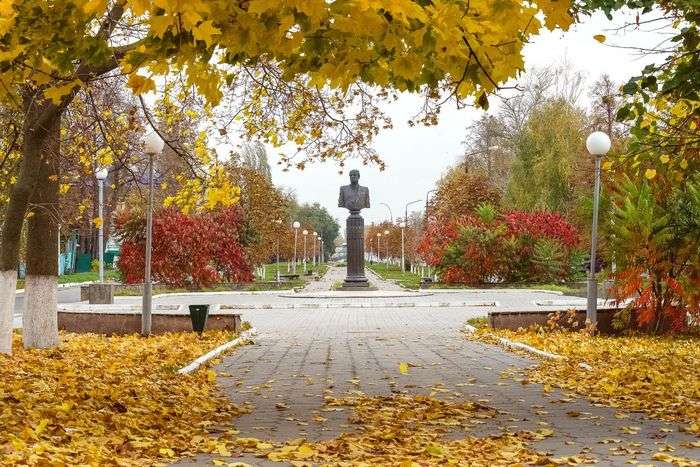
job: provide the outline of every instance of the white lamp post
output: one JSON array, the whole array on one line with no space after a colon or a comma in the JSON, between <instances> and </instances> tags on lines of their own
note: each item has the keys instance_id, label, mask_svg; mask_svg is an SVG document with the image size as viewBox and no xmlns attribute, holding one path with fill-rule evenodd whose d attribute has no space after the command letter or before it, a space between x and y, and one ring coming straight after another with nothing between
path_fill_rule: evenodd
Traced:
<instances>
[{"instance_id":1,"label":"white lamp post","mask_svg":"<svg viewBox=\"0 0 700 467\"><path fill-rule=\"evenodd\" d=\"M104 284L104 221L103 217L104 195L104 183L108 175L108 171L106 168L102 168L95 173L96 178L98 182L98 215L100 220L98 237L99 259L99 282Z\"/></svg>"},{"instance_id":2,"label":"white lamp post","mask_svg":"<svg viewBox=\"0 0 700 467\"><path fill-rule=\"evenodd\" d=\"M300 224L297 220L293 222L294 234L294 251L293 255L292 274L296 274L297 252L297 246L298 230L300 226Z\"/></svg>"},{"instance_id":3,"label":"white lamp post","mask_svg":"<svg viewBox=\"0 0 700 467\"><path fill-rule=\"evenodd\" d=\"M142 311L142 336L150 336L151 330L152 293L151 272L152 240L153 185L154 172L153 163L153 157L161 152L165 143L156 132L149 132L143 139L144 152L148 155L148 203L146 214L146 241L144 289Z\"/></svg>"},{"instance_id":4,"label":"white lamp post","mask_svg":"<svg viewBox=\"0 0 700 467\"><path fill-rule=\"evenodd\" d=\"M278 284L281 282L280 271L280 246L279 235L280 237L279 227L282 223L282 219L278 219L274 222L277 224L276 240L277 238L276 247L276 280Z\"/></svg>"},{"instance_id":5,"label":"white lamp post","mask_svg":"<svg viewBox=\"0 0 700 467\"><path fill-rule=\"evenodd\" d=\"M305 274L307 271L307 242L308 230L304 229L302 232L304 240L303 245L304 243L303 262L303 268Z\"/></svg>"},{"instance_id":6,"label":"white lamp post","mask_svg":"<svg viewBox=\"0 0 700 467\"><path fill-rule=\"evenodd\" d=\"M405 273L405 235L404 231L406 226L406 222L402 221L399 225L401 229L401 271Z\"/></svg>"},{"instance_id":7,"label":"white lamp post","mask_svg":"<svg viewBox=\"0 0 700 467\"><path fill-rule=\"evenodd\" d=\"M390 230L386 230L384 231L385 241L385 245L386 255L385 260L386 258L387 267L388 269L389 261L389 241L388 236L390 232L388 231Z\"/></svg>"},{"instance_id":8,"label":"white lamp post","mask_svg":"<svg viewBox=\"0 0 700 467\"><path fill-rule=\"evenodd\" d=\"M314 267L316 266L316 262L317 258L316 254L317 250L317 247L318 233L314 231L313 234L314 238L313 239L313 263L312 263Z\"/></svg>"},{"instance_id":9,"label":"white lamp post","mask_svg":"<svg viewBox=\"0 0 700 467\"><path fill-rule=\"evenodd\" d=\"M593 212L591 242L591 251L589 267L587 294L587 321L594 327L597 323L597 297L596 266L598 214L599 207L601 167L601 159L610 150L611 144L611 140L607 134L599 131L597 131L588 136L586 143L586 147L589 152L595 159L595 175L593 201Z\"/></svg>"},{"instance_id":10,"label":"white lamp post","mask_svg":"<svg viewBox=\"0 0 700 467\"><path fill-rule=\"evenodd\" d=\"M382 235L381 233L377 233L377 243L376 247L377 251L377 261L380 262L381 262L380 245L380 240Z\"/></svg>"}]
</instances>

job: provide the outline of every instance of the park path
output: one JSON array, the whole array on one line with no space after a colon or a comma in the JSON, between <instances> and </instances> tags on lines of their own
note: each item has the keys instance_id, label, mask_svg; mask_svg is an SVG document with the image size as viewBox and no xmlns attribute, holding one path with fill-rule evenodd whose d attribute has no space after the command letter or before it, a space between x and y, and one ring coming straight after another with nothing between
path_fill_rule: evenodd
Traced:
<instances>
[{"instance_id":1,"label":"park path","mask_svg":"<svg viewBox=\"0 0 700 467\"><path fill-rule=\"evenodd\" d=\"M319 281L311 281L303 288L302 292L319 292L332 290L333 286L338 283L343 281L346 275L346 268L337 266L330 265L326 273ZM366 268L365 273L371 285L379 290L390 291L399 291L404 289L397 284L383 279L372 271Z\"/></svg>"},{"instance_id":2,"label":"park path","mask_svg":"<svg viewBox=\"0 0 700 467\"><path fill-rule=\"evenodd\" d=\"M460 331L467 319L485 313L475 308L426 308L418 306L412 308L312 309L248 310L243 316L259 330L255 343L239 349L226 357L216 368L221 389L237 404L251 404L255 410L233 422L242 436L281 441L302 437L312 440L328 439L353 429L347 419L349 411L324 411L324 395L340 397L353 390L372 395L397 393L428 394L445 399L478 401L499 410L498 416L477 427L476 435L498 434L503 430L552 430L552 436L534 444L534 448L557 456L585 454L594 457L600 465L624 465L629 458L645 464L659 464L651 460L652 455L670 445L677 449L673 454L693 458L697 453L678 446L682 442L696 439L676 431L677 425L647 419L639 414L625 414L625 418L616 418L617 410L595 405L583 398L555 390L545 393L541 385L519 383L509 376L520 373L537 362L496 347L468 340ZM342 272L333 267L320 284L334 283ZM199 457L193 460L181 461L181 465L210 465L211 458ZM257 465L274 465L268 461L251 457L234 459ZM409 374L404 375L399 372L400 362L410 362Z\"/></svg>"}]
</instances>

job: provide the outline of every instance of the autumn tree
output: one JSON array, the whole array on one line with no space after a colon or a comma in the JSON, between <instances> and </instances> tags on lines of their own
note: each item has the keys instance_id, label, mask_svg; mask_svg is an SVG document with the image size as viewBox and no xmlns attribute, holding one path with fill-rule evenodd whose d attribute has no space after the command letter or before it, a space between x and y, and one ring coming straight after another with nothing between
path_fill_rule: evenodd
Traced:
<instances>
[{"instance_id":1,"label":"autumn tree","mask_svg":"<svg viewBox=\"0 0 700 467\"><path fill-rule=\"evenodd\" d=\"M299 221L301 225L300 231L304 229L311 231L316 231L323 240L324 244L324 254L326 258L330 258L334 251L335 245L335 240L340 230L340 227L336 219L332 217L328 211L318 203L309 204L308 202L300 205L294 203L290 208L290 218L294 221ZM304 241L301 236L299 242Z\"/></svg>"},{"instance_id":2,"label":"autumn tree","mask_svg":"<svg viewBox=\"0 0 700 467\"><path fill-rule=\"evenodd\" d=\"M492 183L486 172L482 170L471 170L466 162L449 169L437 184L437 190L429 206L429 215L444 219L471 214L477 206L483 203L488 203L499 206L501 197L499 190Z\"/></svg>"},{"instance_id":3,"label":"autumn tree","mask_svg":"<svg viewBox=\"0 0 700 467\"><path fill-rule=\"evenodd\" d=\"M1 351L10 351L8 324L11 319L18 246L22 222L30 202L39 207L29 221L29 250L24 342L30 348L56 345L56 233L55 216L59 187L60 120L80 89L86 88L109 72L127 75L129 85L137 95L155 89L157 76L176 72L212 105L221 101L223 85L234 80L240 66L266 59L279 68L281 81L300 80L311 88L328 86L342 91L359 81L381 87L413 92L424 91L438 102L445 94L461 98L476 95L483 106L487 103L487 94L522 68L522 44L540 29L540 11L548 28L570 25L569 2L544 0L535 5L517 0L474 4L446 3L426 4L407 0L391 3L308 0L285 3L267 0L255 0L242 4L212 0L175 1L167 0L64 0L57 2L3 0L0 38L0 74L2 101L23 112L22 166L10 198L2 229L0 305Z\"/></svg>"}]
</instances>

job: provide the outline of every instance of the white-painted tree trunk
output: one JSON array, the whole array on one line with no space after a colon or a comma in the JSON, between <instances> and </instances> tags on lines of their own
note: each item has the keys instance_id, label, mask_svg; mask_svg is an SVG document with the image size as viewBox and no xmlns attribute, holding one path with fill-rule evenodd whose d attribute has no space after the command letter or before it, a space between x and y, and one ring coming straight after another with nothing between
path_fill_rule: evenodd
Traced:
<instances>
[{"instance_id":1,"label":"white-painted tree trunk","mask_svg":"<svg viewBox=\"0 0 700 467\"><path fill-rule=\"evenodd\" d=\"M58 345L57 304L57 276L50 276L28 275L26 279L25 292L25 300L26 306L23 316L23 340L25 348L45 348Z\"/></svg>"},{"instance_id":2,"label":"white-painted tree trunk","mask_svg":"<svg viewBox=\"0 0 700 467\"><path fill-rule=\"evenodd\" d=\"M12 341L13 315L16 293L17 273L14 269L9 271L0 271L0 354L12 354Z\"/></svg>"}]
</instances>

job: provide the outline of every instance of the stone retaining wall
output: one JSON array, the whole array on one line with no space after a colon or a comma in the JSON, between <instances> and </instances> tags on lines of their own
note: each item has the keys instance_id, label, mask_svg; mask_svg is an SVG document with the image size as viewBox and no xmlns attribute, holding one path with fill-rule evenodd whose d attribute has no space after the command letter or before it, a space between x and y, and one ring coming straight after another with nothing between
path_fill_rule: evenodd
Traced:
<instances>
[{"instance_id":1,"label":"stone retaining wall","mask_svg":"<svg viewBox=\"0 0 700 467\"><path fill-rule=\"evenodd\" d=\"M60 330L81 333L92 333L112 335L139 333L141 329L141 315L134 313L120 313L76 312L58 311L58 326ZM152 333L156 334L179 331L192 331L192 324L189 314L154 314L152 316ZM230 330L234 332L241 332L241 319L240 314L233 314L229 313L220 315L209 314L205 330L221 329Z\"/></svg>"}]
</instances>

